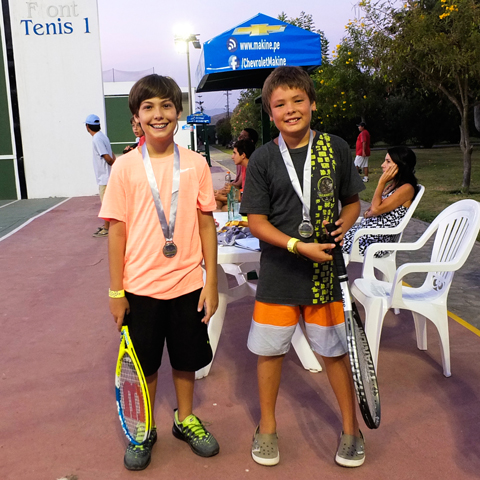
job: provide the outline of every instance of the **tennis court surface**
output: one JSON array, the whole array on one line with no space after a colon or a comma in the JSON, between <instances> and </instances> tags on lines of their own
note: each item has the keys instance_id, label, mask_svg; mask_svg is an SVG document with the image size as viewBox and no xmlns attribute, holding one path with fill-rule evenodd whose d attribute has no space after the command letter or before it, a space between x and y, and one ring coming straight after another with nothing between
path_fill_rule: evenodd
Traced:
<instances>
[{"instance_id":1,"label":"tennis court surface","mask_svg":"<svg viewBox=\"0 0 480 480\"><path fill-rule=\"evenodd\" d=\"M220 455L206 460L193 454L187 444L173 437L171 430L175 400L167 356L160 371L156 411L159 439L153 450L151 465L143 472L127 472L122 465L126 441L117 418L114 388L114 371L120 338L107 307L108 272L107 239L91 237L101 223L96 217L99 207L98 196L69 199L0 241L0 284L2 292L0 386L0 479L5 480L53 480L70 476L79 480L140 479L254 479L345 478L366 479L476 479L480 470L480 336L450 319L452 377L443 377L438 335L430 324L428 352L417 350L412 317L404 311L398 317L389 311L383 331L378 372L382 409L382 423L376 432L363 428L366 441L366 462L361 468L349 470L336 466L333 460L341 427L338 411L325 372L314 374L303 369L293 351L287 355L277 409L281 461L277 467L259 467L250 457L251 438L259 416L255 370L257 358L245 348L254 300L247 298L230 304L216 357L210 375L196 383L195 411L220 442ZM453 312L468 321L479 312L478 286L467 271L459 271L452 286L461 285L449 298L461 307ZM357 265L348 270L352 279L361 273ZM467 301L461 302L464 288ZM474 246L476 256L480 247Z\"/></svg>"}]
</instances>

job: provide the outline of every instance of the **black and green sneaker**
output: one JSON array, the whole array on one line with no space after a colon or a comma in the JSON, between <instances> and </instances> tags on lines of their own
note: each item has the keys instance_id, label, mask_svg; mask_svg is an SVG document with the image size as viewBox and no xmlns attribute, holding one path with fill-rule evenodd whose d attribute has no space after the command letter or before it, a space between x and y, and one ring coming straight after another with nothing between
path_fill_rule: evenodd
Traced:
<instances>
[{"instance_id":1,"label":"black and green sneaker","mask_svg":"<svg viewBox=\"0 0 480 480\"><path fill-rule=\"evenodd\" d=\"M175 408L175 417L172 432L175 437L188 443L195 454L204 457L210 457L219 453L219 447L218 443L211 433L207 431L200 420L193 414L185 418L183 422L178 422L178 413Z\"/></svg>"},{"instance_id":2,"label":"black and green sneaker","mask_svg":"<svg viewBox=\"0 0 480 480\"><path fill-rule=\"evenodd\" d=\"M157 431L155 426L151 431L149 437L145 443L141 445L136 445L130 442L125 453L124 460L124 465L127 470L142 470L147 468L151 461L151 453L153 445L157 442Z\"/></svg>"}]
</instances>

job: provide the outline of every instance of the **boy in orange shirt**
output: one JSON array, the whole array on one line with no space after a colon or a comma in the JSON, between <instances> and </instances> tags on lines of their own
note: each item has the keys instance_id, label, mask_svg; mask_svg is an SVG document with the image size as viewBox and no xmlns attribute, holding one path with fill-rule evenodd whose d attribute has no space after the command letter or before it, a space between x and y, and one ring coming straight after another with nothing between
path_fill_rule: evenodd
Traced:
<instances>
[{"instance_id":1,"label":"boy in orange shirt","mask_svg":"<svg viewBox=\"0 0 480 480\"><path fill-rule=\"evenodd\" d=\"M219 444L192 412L195 372L208 364L213 359L206 326L218 306L217 277L217 237L212 213L216 208L210 172L207 164L201 155L176 145L173 138L182 109L182 93L173 79L154 74L143 78L134 85L129 95L129 107L136 121L140 123L146 139L144 144L123 156L115 164L99 217L110 220L109 249L110 277L110 310L119 331L123 323L128 324L133 344L145 375L153 409L157 383L157 372L161 363L163 344L167 343L178 406L174 413L173 435L187 442L196 454L206 457L219 453ZM150 464L152 448L158 437L155 426L144 446L128 445L124 459L124 466L130 470L142 470ZM206 270L206 281L203 283L202 260Z\"/></svg>"}]
</instances>

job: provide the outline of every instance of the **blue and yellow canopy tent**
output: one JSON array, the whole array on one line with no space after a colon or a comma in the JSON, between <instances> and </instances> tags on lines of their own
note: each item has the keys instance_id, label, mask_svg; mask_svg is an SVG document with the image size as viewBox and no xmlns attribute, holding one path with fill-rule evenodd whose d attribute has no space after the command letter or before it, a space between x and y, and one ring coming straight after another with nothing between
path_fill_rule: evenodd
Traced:
<instances>
[{"instance_id":1,"label":"blue and yellow canopy tent","mask_svg":"<svg viewBox=\"0 0 480 480\"><path fill-rule=\"evenodd\" d=\"M252 88L262 88L264 81L274 68L285 65L301 67L308 71L312 71L321 65L322 56L320 35L260 13L252 18L204 43L196 72L197 86L197 93L206 92ZM267 140L264 134L263 141Z\"/></svg>"}]
</instances>

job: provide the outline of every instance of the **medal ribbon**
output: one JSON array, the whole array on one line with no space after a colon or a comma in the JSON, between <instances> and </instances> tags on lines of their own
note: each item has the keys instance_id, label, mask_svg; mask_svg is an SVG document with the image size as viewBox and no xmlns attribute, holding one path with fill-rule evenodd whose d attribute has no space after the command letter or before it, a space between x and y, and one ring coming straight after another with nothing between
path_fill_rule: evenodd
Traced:
<instances>
[{"instance_id":1,"label":"medal ribbon","mask_svg":"<svg viewBox=\"0 0 480 480\"><path fill-rule=\"evenodd\" d=\"M169 224L167 225L164 209L161 201L158 187L148 151L145 142L142 147L142 151L143 161L157 213L160 223L166 242L172 242L173 240L176 218L178 202L178 196L180 180L180 157L177 144L174 144L174 159L173 166L172 189Z\"/></svg>"},{"instance_id":2,"label":"medal ribbon","mask_svg":"<svg viewBox=\"0 0 480 480\"><path fill-rule=\"evenodd\" d=\"M303 192L294 166L286 144L281 134L279 135L278 140L279 148L293 187L298 196L301 201L303 206L302 210L303 220L311 224L310 210L311 194L311 150L314 136L312 130L310 130L310 134L307 152L303 172Z\"/></svg>"}]
</instances>

